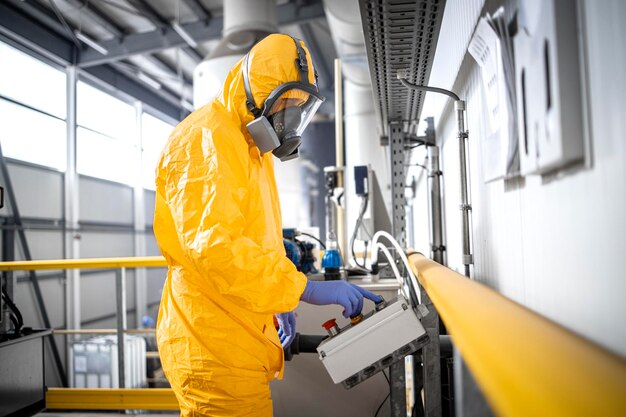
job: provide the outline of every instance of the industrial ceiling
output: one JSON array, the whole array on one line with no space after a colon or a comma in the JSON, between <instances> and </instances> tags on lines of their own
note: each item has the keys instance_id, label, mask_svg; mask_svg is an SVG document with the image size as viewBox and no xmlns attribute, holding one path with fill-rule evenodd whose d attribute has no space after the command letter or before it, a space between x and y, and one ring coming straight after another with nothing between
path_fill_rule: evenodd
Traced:
<instances>
[{"instance_id":1,"label":"industrial ceiling","mask_svg":"<svg viewBox=\"0 0 626 417\"><path fill-rule=\"evenodd\" d=\"M222 0L2 0L0 4L0 34L4 40L34 52L62 66L75 66L84 73L147 103L158 111L174 119L180 119L191 110L193 69L212 51L221 37L223 25ZM332 114L332 63L336 55L324 13L323 3L319 0L277 1L277 18L280 30L302 39L307 43L318 66L321 90L329 102L322 111Z\"/></svg>"}]
</instances>

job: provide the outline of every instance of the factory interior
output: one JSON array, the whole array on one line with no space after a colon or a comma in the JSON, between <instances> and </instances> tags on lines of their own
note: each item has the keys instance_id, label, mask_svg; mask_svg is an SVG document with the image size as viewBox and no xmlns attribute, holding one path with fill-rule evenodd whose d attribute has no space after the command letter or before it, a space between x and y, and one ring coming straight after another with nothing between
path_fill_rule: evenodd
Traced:
<instances>
[{"instance_id":1,"label":"factory interior","mask_svg":"<svg viewBox=\"0 0 626 417\"><path fill-rule=\"evenodd\" d=\"M0 416L112 416L116 415L330 417L626 416L626 220L626 0L0 0ZM259 186L262 203L243 196L246 206L265 206L264 218L272 234L258 239L275 242L281 263L245 270L273 258L266 252L236 253L241 241L232 238L233 252L248 280L262 299L288 296L262 293L266 278L287 270L302 283L293 312L274 310L264 313L275 325L255 331L280 353L284 371L269 372L270 409L244 412L214 405L213 381L202 390L209 408L191 407L191 391L167 365L173 355L162 342L173 316L170 290L188 275L175 275L182 267L167 245L187 243L187 231L164 241L165 219L162 185L178 175L186 188L210 189L231 173L217 151L245 137L273 175L278 196L251 167L245 180ZM296 77L307 97L298 133L299 147L290 148L264 104L237 93L261 88L257 72L263 43L273 39L289 40L282 53ZM192 124L202 129L202 150L218 173L198 183L174 155ZM339 302L315 305L307 299L307 288L338 284L381 297L378 301L359 294L362 305L348 318ZM212 363L192 346L182 350L207 378L218 378L211 364L243 361L259 352L241 350L239 333L225 333L234 347ZM235 94L252 121L220 146L216 137L231 121L219 120L227 94ZM198 212L231 226L246 216L211 208L219 198L205 197L197 211L175 213L190 229ZM220 325L190 318L210 352ZM208 298L232 293L220 274L204 276ZM266 59L263 80L284 76L280 60ZM282 344L286 330L280 316L296 317L291 343ZM246 307L238 305L222 314L247 324ZM209 239L219 227L208 223L196 233ZM222 264L217 252L196 263ZM278 141L265 149L258 136ZM244 218L248 228L260 220ZM227 195L246 192L234 187Z\"/></svg>"}]
</instances>

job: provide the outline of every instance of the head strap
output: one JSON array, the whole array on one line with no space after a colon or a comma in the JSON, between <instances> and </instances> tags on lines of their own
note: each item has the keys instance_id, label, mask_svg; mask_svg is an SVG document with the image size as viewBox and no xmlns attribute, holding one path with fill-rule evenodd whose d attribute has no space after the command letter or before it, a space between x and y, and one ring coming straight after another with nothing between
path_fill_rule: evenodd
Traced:
<instances>
[{"instance_id":1,"label":"head strap","mask_svg":"<svg viewBox=\"0 0 626 417\"><path fill-rule=\"evenodd\" d=\"M249 111L257 118L262 114L262 109L257 108L251 89L249 77L249 52L244 58L242 72L243 70L244 88L246 95L246 105ZM300 75L300 81L303 83L310 84L308 75L309 69L306 53L300 42L300 40L292 37L295 43L298 57L295 59L295 63ZM313 85L317 90L317 71L314 69L315 83Z\"/></svg>"},{"instance_id":2,"label":"head strap","mask_svg":"<svg viewBox=\"0 0 626 417\"><path fill-rule=\"evenodd\" d=\"M263 111L261 109L257 108L251 90L249 79L249 63L248 65L249 57L249 52L244 58L243 64L244 80L244 88L246 95L246 104L249 111L253 114L255 118L259 117Z\"/></svg>"},{"instance_id":3,"label":"head strap","mask_svg":"<svg viewBox=\"0 0 626 417\"><path fill-rule=\"evenodd\" d=\"M300 74L300 82L309 84L308 71L309 73L308 65L308 61L306 55L306 53L300 43L300 39L294 38L293 37L297 50L298 57L296 58L295 62Z\"/></svg>"}]
</instances>

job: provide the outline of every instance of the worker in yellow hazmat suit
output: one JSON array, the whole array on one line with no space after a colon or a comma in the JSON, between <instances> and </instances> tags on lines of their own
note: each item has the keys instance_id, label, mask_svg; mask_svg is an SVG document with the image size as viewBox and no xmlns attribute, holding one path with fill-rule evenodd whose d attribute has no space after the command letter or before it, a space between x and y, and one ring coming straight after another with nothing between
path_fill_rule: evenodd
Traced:
<instances>
[{"instance_id":1,"label":"worker in yellow hazmat suit","mask_svg":"<svg viewBox=\"0 0 626 417\"><path fill-rule=\"evenodd\" d=\"M170 266L163 291L157 326L157 340L164 371L179 401L182 416L272 416L269 380L283 376L283 347L289 344L295 334L295 317L292 312L300 300L314 304L341 304L347 317L361 311L364 296L377 302L378 296L344 281L314 282L298 271L285 255L282 239L281 216L273 169L273 155L284 161L297 156L301 133L323 100L318 92L311 58L303 43L285 35L275 34L263 39L229 72L220 95L210 103L194 112L176 127L162 153L157 169L157 185L154 230L159 245ZM273 323L274 315L278 318L280 329L278 334Z\"/></svg>"}]
</instances>

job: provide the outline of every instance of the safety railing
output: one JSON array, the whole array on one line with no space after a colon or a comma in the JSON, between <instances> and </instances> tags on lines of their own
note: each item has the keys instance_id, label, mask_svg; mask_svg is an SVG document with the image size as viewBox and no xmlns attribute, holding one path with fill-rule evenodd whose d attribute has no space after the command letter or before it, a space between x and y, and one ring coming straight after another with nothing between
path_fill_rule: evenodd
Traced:
<instances>
[{"instance_id":1,"label":"safety railing","mask_svg":"<svg viewBox=\"0 0 626 417\"><path fill-rule=\"evenodd\" d=\"M62 270L69 269L114 269L116 273L115 285L116 299L116 315L117 325L115 329L67 329L55 330L53 334L117 334L119 389L107 389L49 388L46 393L46 408L51 409L114 410L118 409L137 410L178 410L178 404L171 389L136 389L124 388L125 380L125 351L124 334L154 333L154 329L127 329L126 310L126 268L167 267L166 260L160 256L147 257L95 258L4 262L0 262L0 271ZM155 352L149 352L146 357L159 357Z\"/></svg>"},{"instance_id":2,"label":"safety railing","mask_svg":"<svg viewBox=\"0 0 626 417\"><path fill-rule=\"evenodd\" d=\"M493 410L500 416L524 417L531 416L611 416L626 415L626 360L587 340L492 290L453 271L419 254L413 254L409 259L413 271L428 294L445 324L455 345L459 350Z\"/></svg>"}]
</instances>

